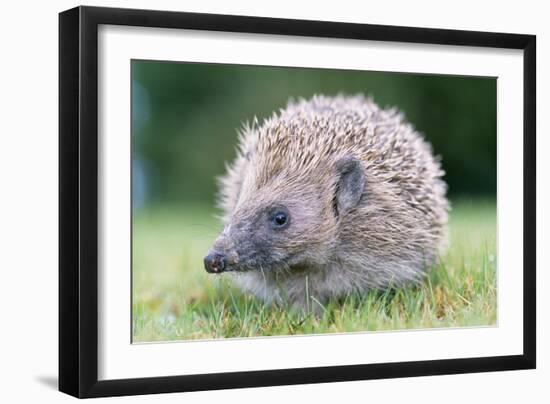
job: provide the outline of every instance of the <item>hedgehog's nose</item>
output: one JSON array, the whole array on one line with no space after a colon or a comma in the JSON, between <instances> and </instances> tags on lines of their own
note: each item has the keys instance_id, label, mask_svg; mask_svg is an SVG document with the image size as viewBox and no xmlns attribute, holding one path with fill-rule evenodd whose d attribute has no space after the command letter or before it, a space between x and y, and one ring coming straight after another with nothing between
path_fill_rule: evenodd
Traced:
<instances>
[{"instance_id":1,"label":"hedgehog's nose","mask_svg":"<svg viewBox=\"0 0 550 404\"><path fill-rule=\"evenodd\" d=\"M204 259L204 265L207 272L212 273L219 273L223 272L226 266L227 259L226 259L225 255L213 252L207 255Z\"/></svg>"}]
</instances>

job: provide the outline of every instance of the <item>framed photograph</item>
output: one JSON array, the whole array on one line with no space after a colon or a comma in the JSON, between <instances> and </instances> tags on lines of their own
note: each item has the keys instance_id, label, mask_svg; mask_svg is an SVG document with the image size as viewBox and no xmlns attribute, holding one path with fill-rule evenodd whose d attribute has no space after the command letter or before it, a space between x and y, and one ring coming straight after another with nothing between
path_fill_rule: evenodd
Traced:
<instances>
[{"instance_id":1,"label":"framed photograph","mask_svg":"<svg viewBox=\"0 0 550 404\"><path fill-rule=\"evenodd\" d=\"M535 36L526 35L173 12L80 7L59 14L59 142L60 148L59 389L78 398L418 376L535 368L535 65Z\"/></svg>"}]
</instances>

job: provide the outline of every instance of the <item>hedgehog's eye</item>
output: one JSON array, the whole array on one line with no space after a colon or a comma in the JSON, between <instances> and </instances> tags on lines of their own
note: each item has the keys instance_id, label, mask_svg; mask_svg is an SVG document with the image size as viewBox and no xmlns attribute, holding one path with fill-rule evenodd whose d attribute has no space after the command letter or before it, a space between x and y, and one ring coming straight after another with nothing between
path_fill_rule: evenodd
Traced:
<instances>
[{"instance_id":1,"label":"hedgehog's eye","mask_svg":"<svg viewBox=\"0 0 550 404\"><path fill-rule=\"evenodd\" d=\"M290 220L290 217L287 211L279 209L277 210L276 210L270 215L269 220L272 227L276 229L281 229L287 226Z\"/></svg>"},{"instance_id":2,"label":"hedgehog's eye","mask_svg":"<svg viewBox=\"0 0 550 404\"><path fill-rule=\"evenodd\" d=\"M278 213L274 215L273 219L274 223L278 226L283 226L285 223L286 225L287 218L286 214L282 212L278 212Z\"/></svg>"}]
</instances>

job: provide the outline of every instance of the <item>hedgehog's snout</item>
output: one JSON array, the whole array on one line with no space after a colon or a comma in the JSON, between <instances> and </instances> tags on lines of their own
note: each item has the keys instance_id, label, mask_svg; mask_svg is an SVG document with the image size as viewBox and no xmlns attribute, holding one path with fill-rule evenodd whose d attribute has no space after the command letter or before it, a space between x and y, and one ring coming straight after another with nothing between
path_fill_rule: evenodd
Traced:
<instances>
[{"instance_id":1,"label":"hedgehog's snout","mask_svg":"<svg viewBox=\"0 0 550 404\"><path fill-rule=\"evenodd\" d=\"M210 273L220 273L235 270L235 266L239 262L237 253L231 250L227 251L227 250L215 248L215 249L210 250L206 257L204 259L204 266L206 271ZM219 252L224 251L226 252Z\"/></svg>"},{"instance_id":2,"label":"hedgehog's snout","mask_svg":"<svg viewBox=\"0 0 550 404\"><path fill-rule=\"evenodd\" d=\"M227 265L227 258L225 255L215 252L210 252L204 259L204 265L207 272L212 273L220 273L224 271Z\"/></svg>"}]
</instances>

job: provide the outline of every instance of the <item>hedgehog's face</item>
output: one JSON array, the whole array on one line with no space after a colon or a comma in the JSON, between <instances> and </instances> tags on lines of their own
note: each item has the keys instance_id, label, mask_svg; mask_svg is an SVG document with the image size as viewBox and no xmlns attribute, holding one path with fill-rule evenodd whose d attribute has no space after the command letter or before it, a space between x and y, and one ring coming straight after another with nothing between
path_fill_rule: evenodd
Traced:
<instances>
[{"instance_id":1,"label":"hedgehog's face","mask_svg":"<svg viewBox=\"0 0 550 404\"><path fill-rule=\"evenodd\" d=\"M308 185L301 181L293 181L277 179L263 187L245 186L229 221L204 260L206 271L213 273L255 270L264 271L295 271L323 265L329 262L333 255L333 249L338 236L337 230L339 217L359 202L363 189L364 179L360 165L356 159L346 159L336 165L332 173L332 185L329 190L320 187L318 183Z\"/></svg>"},{"instance_id":2,"label":"hedgehog's face","mask_svg":"<svg viewBox=\"0 0 550 404\"><path fill-rule=\"evenodd\" d=\"M264 270L289 270L306 262L310 253L307 246L314 242L311 231L321 227L323 220L320 216L318 207L307 206L299 201L279 200L258 206L254 204L243 204L233 214L230 222L216 240L213 248L205 259L205 267L208 272L217 273L231 271Z\"/></svg>"}]
</instances>

